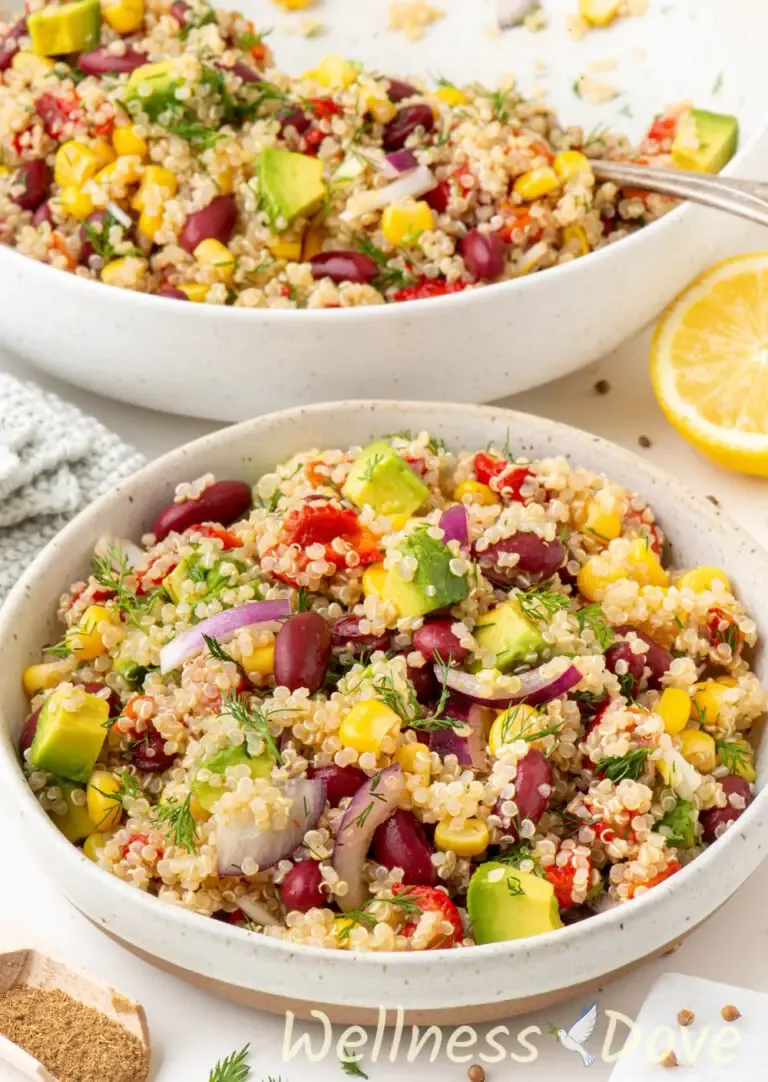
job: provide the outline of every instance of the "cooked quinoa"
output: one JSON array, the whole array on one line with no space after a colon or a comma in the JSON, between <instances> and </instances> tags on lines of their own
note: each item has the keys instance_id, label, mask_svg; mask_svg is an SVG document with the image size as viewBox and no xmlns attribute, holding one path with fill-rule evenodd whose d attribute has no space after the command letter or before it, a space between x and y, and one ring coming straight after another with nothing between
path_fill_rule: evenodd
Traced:
<instances>
[{"instance_id":1,"label":"cooked quinoa","mask_svg":"<svg viewBox=\"0 0 768 1082\"><path fill-rule=\"evenodd\" d=\"M334 948L384 951L457 947L545 932L636 897L675 874L725 831L751 801L755 774L749 732L766 708L766 694L747 662L757 631L720 568L671 566L662 527L641 495L558 456L528 463L499 448L452 451L429 434L386 436L369 447L302 451L250 485L206 475L182 486L141 541L111 538L98 546L90 576L60 597L63 634L23 676L31 711L20 740L23 768L38 800L62 831L105 871L167 902L280 939ZM489 927L482 892L505 918Z\"/></svg>"},{"instance_id":2,"label":"cooked quinoa","mask_svg":"<svg viewBox=\"0 0 768 1082\"><path fill-rule=\"evenodd\" d=\"M294 78L274 65L270 49L251 22L238 13L212 9L200 0L111 0L103 5L97 35L83 53L45 56L33 50L57 50L56 42L33 40L34 19L73 8L30 0L26 18L0 26L0 241L55 268L124 288L190 301L255 308L333 308L431 298L562 264L604 247L659 218L673 203L665 196L621 192L614 184L596 182L589 159L611 158L668 164L677 120L690 114L690 105L677 105L634 147L620 134L565 126L543 98L526 99L514 86L438 85L377 74L334 54L319 58L317 68Z\"/></svg>"}]
</instances>

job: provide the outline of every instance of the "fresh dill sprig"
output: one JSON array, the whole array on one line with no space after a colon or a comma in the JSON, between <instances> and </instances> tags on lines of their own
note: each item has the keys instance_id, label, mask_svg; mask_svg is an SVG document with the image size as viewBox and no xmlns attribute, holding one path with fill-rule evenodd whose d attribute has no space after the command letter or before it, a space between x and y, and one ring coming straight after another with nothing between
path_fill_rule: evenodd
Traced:
<instances>
[{"instance_id":1,"label":"fresh dill sprig","mask_svg":"<svg viewBox=\"0 0 768 1082\"><path fill-rule=\"evenodd\" d=\"M412 726L414 718L419 718L420 706L410 683L406 692L402 693L396 690L392 676L388 674L375 680L373 685L382 701L399 716L405 726Z\"/></svg>"},{"instance_id":2,"label":"fresh dill sprig","mask_svg":"<svg viewBox=\"0 0 768 1082\"><path fill-rule=\"evenodd\" d=\"M237 1052L233 1052L227 1057L217 1063L210 1073L208 1082L247 1082L251 1075L251 1069L246 1060L251 1046L248 1044Z\"/></svg>"},{"instance_id":3,"label":"fresh dill sprig","mask_svg":"<svg viewBox=\"0 0 768 1082\"><path fill-rule=\"evenodd\" d=\"M170 840L177 847L186 849L188 853L197 853L197 826L191 811L191 802L192 796L190 792L181 804L175 798L171 798L155 807L152 814L156 824L165 826L166 830L165 834L166 840Z\"/></svg>"},{"instance_id":4,"label":"fresh dill sprig","mask_svg":"<svg viewBox=\"0 0 768 1082\"><path fill-rule=\"evenodd\" d=\"M220 139L224 137L225 133L214 128L195 121L180 120L169 125L167 129L170 133L179 137L193 146L203 149L211 149Z\"/></svg>"},{"instance_id":5,"label":"fresh dill sprig","mask_svg":"<svg viewBox=\"0 0 768 1082\"><path fill-rule=\"evenodd\" d=\"M308 602L308 590L304 587L299 587L297 594L297 612L303 612L307 611L309 607Z\"/></svg>"},{"instance_id":6,"label":"fresh dill sprig","mask_svg":"<svg viewBox=\"0 0 768 1082\"><path fill-rule=\"evenodd\" d=\"M265 749L278 765L282 765L283 761L276 743L269 729L269 722L270 714L259 704L250 708L235 694L230 694L225 699L223 705L223 713L228 713L240 724L250 730L256 732L260 736Z\"/></svg>"},{"instance_id":7,"label":"fresh dill sprig","mask_svg":"<svg viewBox=\"0 0 768 1082\"><path fill-rule=\"evenodd\" d=\"M613 631L600 604L596 602L577 611L576 616L580 633L584 632L585 628L591 630L596 641L601 650L604 651L612 644L614 637Z\"/></svg>"},{"instance_id":8,"label":"fresh dill sprig","mask_svg":"<svg viewBox=\"0 0 768 1082\"><path fill-rule=\"evenodd\" d=\"M525 896L526 893L518 877L516 876L508 876L506 882L508 891L511 896L516 897Z\"/></svg>"},{"instance_id":9,"label":"fresh dill sprig","mask_svg":"<svg viewBox=\"0 0 768 1082\"><path fill-rule=\"evenodd\" d=\"M338 939L342 943L349 938L352 928L358 924L371 931L376 928L377 920L370 911L371 907L379 901L394 906L402 916L410 920L416 920L422 915L423 909L411 895L414 888L408 888L400 894L391 898L371 897L359 907L351 910L343 915L344 927L339 930Z\"/></svg>"},{"instance_id":10,"label":"fresh dill sprig","mask_svg":"<svg viewBox=\"0 0 768 1082\"><path fill-rule=\"evenodd\" d=\"M70 656L72 652L67 640L67 634L60 641L49 646L43 647L43 652L59 658L64 659Z\"/></svg>"},{"instance_id":11,"label":"fresh dill sprig","mask_svg":"<svg viewBox=\"0 0 768 1082\"><path fill-rule=\"evenodd\" d=\"M203 634L203 639L208 650L212 657L220 661L234 664L242 676L247 679L248 675L242 664L230 655L216 639L209 635Z\"/></svg>"},{"instance_id":12,"label":"fresh dill sprig","mask_svg":"<svg viewBox=\"0 0 768 1082\"><path fill-rule=\"evenodd\" d=\"M456 719L443 716L450 694L448 683L449 664L443 660L439 652L435 652L435 658L441 674L441 686L439 698L434 710L429 716L410 720L408 724L410 728L422 731L434 731L438 729L452 729L461 728L465 723Z\"/></svg>"},{"instance_id":13,"label":"fresh dill sprig","mask_svg":"<svg viewBox=\"0 0 768 1082\"><path fill-rule=\"evenodd\" d=\"M595 766L595 773L601 775L616 784L624 780L638 780L647 770L647 761L651 748L636 748L621 756L606 757L598 761Z\"/></svg>"},{"instance_id":14,"label":"fresh dill sprig","mask_svg":"<svg viewBox=\"0 0 768 1082\"><path fill-rule=\"evenodd\" d=\"M543 871L539 859L529 841L522 839L516 842L503 851L500 855L495 858L499 863L506 864L519 869L521 864L529 860L533 865L533 874L543 875Z\"/></svg>"},{"instance_id":15,"label":"fresh dill sprig","mask_svg":"<svg viewBox=\"0 0 768 1082\"><path fill-rule=\"evenodd\" d=\"M140 597L125 585L126 580L132 573L132 567L124 550L114 542L110 542L104 552L93 557L91 569L91 575L98 585L115 594L118 608L124 612L131 623L145 632L140 619L147 613L158 596L164 592L162 589L153 590Z\"/></svg>"},{"instance_id":16,"label":"fresh dill sprig","mask_svg":"<svg viewBox=\"0 0 768 1082\"><path fill-rule=\"evenodd\" d=\"M557 734L565 722L557 722L539 729L535 728L538 715L530 715L526 704L518 704L513 707L507 709L502 722L500 735L502 744L509 743L519 739L531 743L550 735ZM518 724L522 714L522 724Z\"/></svg>"},{"instance_id":17,"label":"fresh dill sprig","mask_svg":"<svg viewBox=\"0 0 768 1082\"><path fill-rule=\"evenodd\" d=\"M550 621L555 614L569 606L570 600L568 596L552 590L550 582L545 582L539 586L525 591L518 591L515 598L520 609L529 619L545 622Z\"/></svg>"},{"instance_id":18,"label":"fresh dill sprig","mask_svg":"<svg viewBox=\"0 0 768 1082\"><path fill-rule=\"evenodd\" d=\"M342 1055L340 1059L340 1065L345 1074L367 1080L369 1076L364 1073L360 1066L358 1061L352 1058L346 1047L342 1047Z\"/></svg>"},{"instance_id":19,"label":"fresh dill sprig","mask_svg":"<svg viewBox=\"0 0 768 1082\"><path fill-rule=\"evenodd\" d=\"M591 817L583 818L565 808L551 809L560 819L565 832L564 837L572 837L578 834L582 827L593 825L600 821L599 817Z\"/></svg>"},{"instance_id":20,"label":"fresh dill sprig","mask_svg":"<svg viewBox=\"0 0 768 1082\"><path fill-rule=\"evenodd\" d=\"M747 767L752 765L752 756L748 747L738 742L716 739L715 744L719 760L727 769L729 775L737 775L742 773Z\"/></svg>"},{"instance_id":21,"label":"fresh dill sprig","mask_svg":"<svg viewBox=\"0 0 768 1082\"><path fill-rule=\"evenodd\" d=\"M379 273L374 284L382 291L393 287L402 288L415 282L414 276L406 270L396 267L390 266L390 257L366 235L359 233L353 237L353 241L358 250L369 257L379 268Z\"/></svg>"}]
</instances>

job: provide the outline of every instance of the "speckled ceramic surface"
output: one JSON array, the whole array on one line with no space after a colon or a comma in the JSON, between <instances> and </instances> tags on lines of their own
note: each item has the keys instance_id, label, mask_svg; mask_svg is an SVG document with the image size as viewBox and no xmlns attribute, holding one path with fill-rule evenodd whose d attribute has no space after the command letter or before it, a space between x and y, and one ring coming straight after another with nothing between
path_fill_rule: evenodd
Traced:
<instances>
[{"instance_id":1,"label":"speckled ceramic surface","mask_svg":"<svg viewBox=\"0 0 768 1082\"><path fill-rule=\"evenodd\" d=\"M248 991L250 1000L334 1005L336 1018L379 1006L464 1018L498 1017L501 1004L514 1002L517 1010L611 973L659 950L701 923L739 887L763 858L768 821L768 799L763 789L768 758L764 740L757 759L760 793L734 829L687 868L637 901L572 927L532 939L465 950L408 955L360 955L294 946L248 933L160 903L97 869L62 837L40 809L23 780L14 748L27 708L17 675L54 635L56 600L63 589L86 571L94 542L106 532L137 539L172 493L175 484L210 470L220 477L254 478L299 449L365 442L381 434L406 427L429 430L456 449L509 440L516 453L533 457L563 453L575 462L606 473L648 497L673 544L677 565L718 564L728 570L737 592L759 624L762 640L768 633L763 592L768 576L768 555L712 505L631 454L589 434L528 415L474 406L388 402L326 404L267 416L209 436L163 457L120 485L77 518L36 560L0 611L0 797L3 828L24 832L31 857L42 863L59 889L96 923L148 955L221 984ZM764 682L768 677L765 649L758 648L753 666Z\"/></svg>"}]
</instances>

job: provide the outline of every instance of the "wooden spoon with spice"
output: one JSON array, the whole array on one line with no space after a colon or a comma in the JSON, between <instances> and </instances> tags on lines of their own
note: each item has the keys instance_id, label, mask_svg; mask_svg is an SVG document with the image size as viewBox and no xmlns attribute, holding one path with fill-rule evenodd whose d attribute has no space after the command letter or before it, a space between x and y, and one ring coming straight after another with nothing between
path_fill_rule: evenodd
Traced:
<instances>
[{"instance_id":1,"label":"wooden spoon with spice","mask_svg":"<svg viewBox=\"0 0 768 1082\"><path fill-rule=\"evenodd\" d=\"M37 950L23 949L0 954L0 1058L36 1082L146 1082L149 1068L149 1038L145 1015L140 1004L98 980L76 971Z\"/></svg>"}]
</instances>

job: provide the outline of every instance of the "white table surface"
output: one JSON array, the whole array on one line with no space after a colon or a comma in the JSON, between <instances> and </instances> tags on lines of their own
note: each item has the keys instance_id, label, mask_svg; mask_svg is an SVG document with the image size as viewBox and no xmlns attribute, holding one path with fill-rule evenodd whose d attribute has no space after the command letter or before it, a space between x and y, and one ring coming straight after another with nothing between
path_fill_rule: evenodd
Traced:
<instances>
[{"instance_id":1,"label":"white table surface","mask_svg":"<svg viewBox=\"0 0 768 1082\"><path fill-rule=\"evenodd\" d=\"M106 939L62 899L21 841L0 829L0 851L3 869L0 894L0 930L17 929L20 946L26 938L46 944L61 957L93 971L144 1003L153 1037L154 1061L153 1082L206 1082L213 1062L249 1041L253 1050L254 1081L282 1076L283 1082L337 1082L344 1077L334 1054L318 1065L299 1058L286 1065L282 1060L283 1021L226 1004L154 969ZM727 474L698 457L670 428L653 399L647 375L648 333L604 360L568 378L504 403L588 429L639 452L704 494L710 494L759 539L768 543L768 483ZM675 955L647 964L628 977L609 985L599 996L600 1007L634 1017L651 983L663 972L672 971L713 978L763 991L768 990L768 971L764 962L768 945L768 866L764 866L707 925L692 935ZM32 379L76 402L149 456L156 456L181 443L213 430L215 424L140 410L69 388L8 357L0 357L0 368ZM584 1004L578 1001L509 1025L513 1035L528 1024L539 1024L545 1034L533 1041L541 1049L537 1062L523 1066L509 1061L487 1069L489 1082L511 1079L562 1080L581 1077L582 1064L545 1033L549 1020L568 1028ZM411 1078L463 1082L467 1067L441 1059L433 1064L363 1064L372 1082L387 1082ZM612 1068L598 1060L588 1077L595 1082L608 1079ZM597 1052L607 1027L604 1015L590 1046ZM598 379L608 379L612 389L606 396L593 389ZM641 434L652 440L649 450L637 446ZM748 246L764 245L763 235L755 233ZM0 1079L11 1079L0 1064Z\"/></svg>"}]
</instances>

